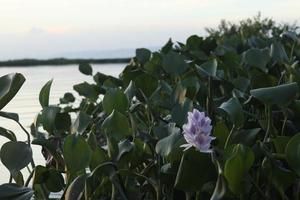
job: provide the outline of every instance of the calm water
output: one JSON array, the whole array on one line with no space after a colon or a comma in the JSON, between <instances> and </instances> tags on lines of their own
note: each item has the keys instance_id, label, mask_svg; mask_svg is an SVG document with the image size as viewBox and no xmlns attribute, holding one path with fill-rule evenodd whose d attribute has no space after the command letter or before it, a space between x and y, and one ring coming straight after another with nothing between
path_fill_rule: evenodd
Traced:
<instances>
[{"instance_id":1,"label":"calm water","mask_svg":"<svg viewBox=\"0 0 300 200\"><path fill-rule=\"evenodd\" d=\"M75 96L75 93L72 88L73 85L85 81L92 82L92 77L81 74L78 70L78 65L69 65L65 66L53 66L31 67L18 67L0 68L0 76L10 73L20 72L25 76L26 80L19 92L15 97L2 111L15 112L19 114L20 121L28 130L31 123L32 123L36 115L41 109L38 98L39 92L43 85L49 80L53 78L54 79L50 94L50 104L55 104L59 102L59 98L67 91L72 92ZM117 77L126 64L97 64L92 66L95 73L97 71ZM18 140L25 141L26 137L25 133L13 122L4 118L0 118L0 126L12 130L17 136ZM44 162L42 155L38 146L33 145L33 152L36 164L43 164ZM7 182L9 178L9 173L0 161L0 184ZM8 140L0 136L0 146ZM24 174L28 174L23 170Z\"/></svg>"}]
</instances>

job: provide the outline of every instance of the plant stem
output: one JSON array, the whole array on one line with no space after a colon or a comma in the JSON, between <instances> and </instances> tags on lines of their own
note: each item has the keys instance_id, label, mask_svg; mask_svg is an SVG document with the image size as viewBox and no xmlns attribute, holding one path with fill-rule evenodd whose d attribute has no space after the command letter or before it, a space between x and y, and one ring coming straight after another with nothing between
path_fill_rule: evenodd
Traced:
<instances>
[{"instance_id":1,"label":"plant stem","mask_svg":"<svg viewBox=\"0 0 300 200\"><path fill-rule=\"evenodd\" d=\"M28 187L27 186L29 185L30 181L33 176L35 170L33 169L29 175L26 181L24 186Z\"/></svg>"},{"instance_id":2,"label":"plant stem","mask_svg":"<svg viewBox=\"0 0 300 200\"><path fill-rule=\"evenodd\" d=\"M21 128L26 134L27 136L27 141L30 148L31 146L31 141L30 134L24 127L20 122L16 121ZM35 168L35 164L33 159L32 157L31 164L32 168L34 169Z\"/></svg>"},{"instance_id":3,"label":"plant stem","mask_svg":"<svg viewBox=\"0 0 300 200\"><path fill-rule=\"evenodd\" d=\"M263 144L266 142L269 136L271 125L272 116L271 113L271 109L268 105L268 107L266 107L267 122L267 128L264 139L263 140Z\"/></svg>"},{"instance_id":4,"label":"plant stem","mask_svg":"<svg viewBox=\"0 0 300 200\"><path fill-rule=\"evenodd\" d=\"M212 110L213 112L212 106L213 108L212 103L213 103L212 96L212 78L210 77L208 77L208 93L206 105L207 107L207 112L210 117L214 117L213 116Z\"/></svg>"},{"instance_id":5,"label":"plant stem","mask_svg":"<svg viewBox=\"0 0 300 200\"><path fill-rule=\"evenodd\" d=\"M285 114L284 119L281 131L281 135L283 135L285 126L286 124L287 118L287 114L286 116Z\"/></svg>"},{"instance_id":6,"label":"plant stem","mask_svg":"<svg viewBox=\"0 0 300 200\"><path fill-rule=\"evenodd\" d=\"M293 43L290 54L290 62L292 62L292 58L294 50L295 44L295 42L293 42Z\"/></svg>"},{"instance_id":7,"label":"plant stem","mask_svg":"<svg viewBox=\"0 0 300 200\"><path fill-rule=\"evenodd\" d=\"M232 128L228 136L227 137L224 147L224 149L226 149L231 139L233 133L235 129L235 124L233 124Z\"/></svg>"},{"instance_id":8,"label":"plant stem","mask_svg":"<svg viewBox=\"0 0 300 200\"><path fill-rule=\"evenodd\" d=\"M13 179L11 174L10 173L9 182L10 183L12 183L12 179Z\"/></svg>"}]
</instances>

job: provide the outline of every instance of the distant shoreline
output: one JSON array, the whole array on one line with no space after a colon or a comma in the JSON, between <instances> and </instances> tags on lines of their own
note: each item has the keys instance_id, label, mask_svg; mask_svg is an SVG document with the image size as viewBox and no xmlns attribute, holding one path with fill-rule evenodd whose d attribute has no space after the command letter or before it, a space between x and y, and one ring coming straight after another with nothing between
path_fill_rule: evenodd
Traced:
<instances>
[{"instance_id":1,"label":"distant shoreline","mask_svg":"<svg viewBox=\"0 0 300 200\"><path fill-rule=\"evenodd\" d=\"M105 64L124 63L128 63L130 60L130 58L122 58L102 59L76 59L58 58L55 58L51 59L20 59L12 60L0 61L0 67L20 67L25 66L23 67L30 66L34 66L53 65L63 65L78 64L82 63L99 64Z\"/></svg>"}]
</instances>

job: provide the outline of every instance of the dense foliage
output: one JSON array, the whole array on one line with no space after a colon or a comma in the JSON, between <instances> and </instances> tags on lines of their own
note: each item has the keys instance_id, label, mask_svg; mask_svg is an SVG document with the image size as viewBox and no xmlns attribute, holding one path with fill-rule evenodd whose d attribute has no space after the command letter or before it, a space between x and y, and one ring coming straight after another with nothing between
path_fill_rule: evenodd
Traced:
<instances>
[{"instance_id":1,"label":"dense foliage","mask_svg":"<svg viewBox=\"0 0 300 200\"><path fill-rule=\"evenodd\" d=\"M296 27L278 25L271 20L262 20L257 17L234 25L225 22L216 30L209 30L210 35L204 38L194 35L188 38L185 43L174 43L170 40L157 52L151 52L146 49L136 49L136 55L117 78L94 71L88 63L79 66L80 72L93 77L94 83L85 82L74 85L74 89L82 98L76 99L71 92L65 94L58 105L49 105L49 97L52 80L46 83L41 90L39 98L42 109L31 126L31 135L24 129L28 137L28 142L17 141L13 131L0 127L0 135L10 140L2 146L0 156L2 163L9 169L11 176L9 183L0 186L0 199L30 199L33 195L37 199L47 199L50 193L63 191L62 199L225 199L300 199L300 102L299 97L300 71L298 63L300 55L300 42ZM212 151L203 152L194 147L185 150L180 146L187 143L183 135L183 125L187 123L187 114L194 109L204 112L212 121ZM0 78L0 110L16 95L25 80L21 74L10 74ZM46 162L45 166L35 166L32 156L31 145L41 145ZM0 116L14 120L22 127L17 114L0 111ZM26 167L32 171L29 178L24 180L20 170Z\"/></svg>"}]
</instances>

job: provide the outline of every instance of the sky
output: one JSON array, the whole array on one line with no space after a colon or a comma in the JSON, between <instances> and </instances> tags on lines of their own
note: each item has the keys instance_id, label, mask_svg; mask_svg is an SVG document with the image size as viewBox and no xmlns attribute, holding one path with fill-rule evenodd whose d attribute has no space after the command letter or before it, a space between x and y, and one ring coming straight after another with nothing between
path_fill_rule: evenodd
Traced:
<instances>
[{"instance_id":1,"label":"sky","mask_svg":"<svg viewBox=\"0 0 300 200\"><path fill-rule=\"evenodd\" d=\"M161 47L170 37L177 41L184 41L191 34L205 35L204 27L216 27L222 18L233 22L253 16L260 12L263 17L271 17L280 23L287 22L300 22L300 0L181 0L25 0L0 0L0 60L23 58L47 58L65 56L72 52L87 52L126 49L133 49L141 47Z\"/></svg>"}]
</instances>

